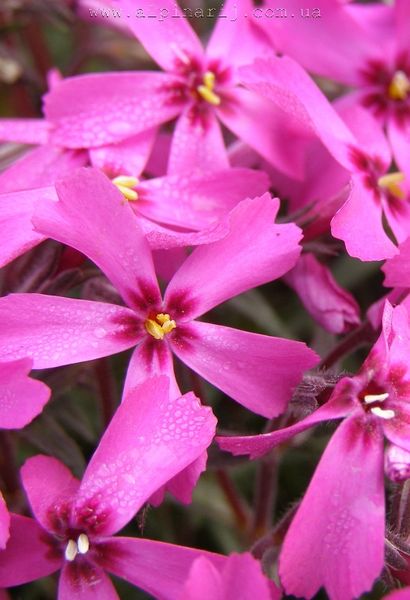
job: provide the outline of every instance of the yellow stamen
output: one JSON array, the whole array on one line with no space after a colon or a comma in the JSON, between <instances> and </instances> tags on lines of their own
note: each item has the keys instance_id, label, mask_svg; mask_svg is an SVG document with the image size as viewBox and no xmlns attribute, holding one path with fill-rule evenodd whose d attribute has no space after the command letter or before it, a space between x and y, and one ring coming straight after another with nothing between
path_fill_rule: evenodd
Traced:
<instances>
[{"instance_id":1,"label":"yellow stamen","mask_svg":"<svg viewBox=\"0 0 410 600\"><path fill-rule=\"evenodd\" d=\"M156 315L155 319L147 319L144 324L147 332L153 337L158 340L162 340L166 334L170 333L172 330L176 328L176 322L170 319L170 315L168 314L160 313Z\"/></svg>"},{"instance_id":2,"label":"yellow stamen","mask_svg":"<svg viewBox=\"0 0 410 600\"><path fill-rule=\"evenodd\" d=\"M212 71L208 71L204 73L203 80L204 84L209 90L213 90L215 83L215 75Z\"/></svg>"},{"instance_id":3,"label":"yellow stamen","mask_svg":"<svg viewBox=\"0 0 410 600\"><path fill-rule=\"evenodd\" d=\"M219 105L221 102L221 98L213 91L215 86L215 74L210 71L206 71L203 77L203 84L196 88L199 95L207 102L213 105Z\"/></svg>"},{"instance_id":4,"label":"yellow stamen","mask_svg":"<svg viewBox=\"0 0 410 600\"><path fill-rule=\"evenodd\" d=\"M377 182L379 186L383 188L388 190L392 195L400 199L405 199L405 191L401 188L399 184L403 182L405 178L404 174L401 172L392 172L394 173L389 173L380 177Z\"/></svg>"},{"instance_id":5,"label":"yellow stamen","mask_svg":"<svg viewBox=\"0 0 410 600\"><path fill-rule=\"evenodd\" d=\"M139 184L139 180L136 177L120 175L112 179L112 183L116 186L123 195L126 200L130 201L134 201L138 199L138 195L134 188Z\"/></svg>"},{"instance_id":6,"label":"yellow stamen","mask_svg":"<svg viewBox=\"0 0 410 600\"><path fill-rule=\"evenodd\" d=\"M410 81L405 72L398 70L394 75L389 85L388 90L388 94L391 99L400 101L401 100L406 100L410 92Z\"/></svg>"}]
</instances>

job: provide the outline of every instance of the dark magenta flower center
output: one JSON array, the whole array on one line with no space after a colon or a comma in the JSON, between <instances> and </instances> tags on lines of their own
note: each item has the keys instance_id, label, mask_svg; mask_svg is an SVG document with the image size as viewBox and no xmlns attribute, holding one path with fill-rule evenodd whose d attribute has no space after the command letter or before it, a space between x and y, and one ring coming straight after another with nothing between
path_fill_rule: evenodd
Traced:
<instances>
[{"instance_id":1,"label":"dark magenta flower center","mask_svg":"<svg viewBox=\"0 0 410 600\"><path fill-rule=\"evenodd\" d=\"M407 53L402 53L396 57L392 64L388 64L379 60L369 61L366 67L362 72L363 81L365 88L365 93L362 99L362 103L366 108L370 108L376 116L384 118L390 117L395 119L399 125L404 126L410 122L410 55Z\"/></svg>"}]
</instances>

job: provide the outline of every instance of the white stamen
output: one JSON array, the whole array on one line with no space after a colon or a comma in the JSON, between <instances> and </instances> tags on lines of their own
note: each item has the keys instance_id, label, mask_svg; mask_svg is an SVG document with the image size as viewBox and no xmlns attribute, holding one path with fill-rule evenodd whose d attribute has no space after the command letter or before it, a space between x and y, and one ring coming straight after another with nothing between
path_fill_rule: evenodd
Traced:
<instances>
[{"instance_id":1,"label":"white stamen","mask_svg":"<svg viewBox=\"0 0 410 600\"><path fill-rule=\"evenodd\" d=\"M83 534L80 534L77 540L78 553L82 554L86 554L88 551L90 546L89 541L89 540L86 534L82 533Z\"/></svg>"},{"instance_id":2,"label":"white stamen","mask_svg":"<svg viewBox=\"0 0 410 600\"><path fill-rule=\"evenodd\" d=\"M387 393L377 394L373 394L375 395L369 394L365 396L364 395L364 400L365 404L370 404L376 402L382 402L388 398L389 394L386 392Z\"/></svg>"},{"instance_id":3,"label":"white stamen","mask_svg":"<svg viewBox=\"0 0 410 600\"><path fill-rule=\"evenodd\" d=\"M77 544L74 540L70 539L66 547L65 552L65 559L71 562L72 561L74 560L78 552Z\"/></svg>"},{"instance_id":4,"label":"white stamen","mask_svg":"<svg viewBox=\"0 0 410 600\"><path fill-rule=\"evenodd\" d=\"M383 409L379 407L374 407L369 410L374 414L374 415L383 419L387 420L391 419L395 417L395 413L393 410L389 409Z\"/></svg>"}]
</instances>

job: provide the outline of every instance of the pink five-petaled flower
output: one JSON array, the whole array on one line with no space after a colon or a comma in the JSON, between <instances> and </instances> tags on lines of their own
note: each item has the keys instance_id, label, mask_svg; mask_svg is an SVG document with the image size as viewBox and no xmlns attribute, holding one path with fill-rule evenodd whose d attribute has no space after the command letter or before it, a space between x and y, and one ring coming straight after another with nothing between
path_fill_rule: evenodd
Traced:
<instances>
[{"instance_id":1,"label":"pink five-petaled flower","mask_svg":"<svg viewBox=\"0 0 410 600\"><path fill-rule=\"evenodd\" d=\"M80 483L63 464L51 457L39 456L29 459L22 468L22 481L36 520L12 514L10 539L6 549L0 553L0 587L9 587L33 580L61 569L58 598L64 600L97 598L113 600L118 597L105 571L123 578L159 598L177 600L193 561L203 555L217 568L221 567L226 558L211 553L138 538L113 537L136 513L156 489L198 457L212 441L217 421L209 408L202 407L196 397L190 393L175 399L170 398L168 377L159 377L147 381L128 393L114 416L88 466Z\"/></svg>"},{"instance_id":2,"label":"pink five-petaled flower","mask_svg":"<svg viewBox=\"0 0 410 600\"><path fill-rule=\"evenodd\" d=\"M320 587L324 586L332 600L349 600L369 589L383 568L385 513L383 471L383 437L394 447L410 451L410 382L408 360L410 349L410 332L409 315L403 305L394 308L386 301L383 317L383 331L357 376L340 379L329 401L307 418L288 428L259 436L218 438L219 446L235 454L249 454L253 457L261 456L277 445L312 426L326 420L346 417L331 439L312 478L311 482L286 536L280 559L280 578L288 593L307 598L313 597Z\"/></svg>"},{"instance_id":3,"label":"pink five-petaled flower","mask_svg":"<svg viewBox=\"0 0 410 600\"><path fill-rule=\"evenodd\" d=\"M408 189L403 187L404 173L387 173L391 160L391 152L383 133L374 118L359 107L346 111L351 131L339 116L323 94L299 64L287 57L258 60L250 67L242 67L240 71L243 83L252 90L265 96L305 124L310 126L330 153L351 176L351 188L349 198L332 219L332 234L345 242L348 253L363 260L381 260L397 254L396 247L383 229L383 213L399 243L410 235L410 210L408 202Z\"/></svg>"},{"instance_id":4,"label":"pink five-petaled flower","mask_svg":"<svg viewBox=\"0 0 410 600\"><path fill-rule=\"evenodd\" d=\"M105 303L35 294L14 294L0 299L0 348L6 358L15 359L24 354L33 357L35 368L47 368L106 356L137 345L128 370L126 386L134 385L151 374L166 373L173 380L172 352L192 369L249 409L268 417L278 414L285 409L292 390L305 370L316 365L317 355L302 343L237 330L194 320L222 302L246 290L281 276L294 265L300 253L300 230L293 224L274 224L279 202L268 195L239 203L227 217L227 235L218 241L196 248L172 278L162 300L155 274L150 250L133 212L120 193L102 173L89 169L82 170L57 184L58 202L42 202L34 221L40 232L81 251L98 265L118 290L128 307L118 306Z\"/></svg>"},{"instance_id":5,"label":"pink five-petaled flower","mask_svg":"<svg viewBox=\"0 0 410 600\"><path fill-rule=\"evenodd\" d=\"M192 566L182 593L178 600L279 600L282 596L274 582L269 580L263 575L260 563L249 553L243 554L233 554L228 557L222 569L218 570L212 562L204 556L195 560Z\"/></svg>"},{"instance_id":6,"label":"pink five-petaled flower","mask_svg":"<svg viewBox=\"0 0 410 600\"><path fill-rule=\"evenodd\" d=\"M238 18L234 23L227 18L220 17L205 51L201 43L176 3L171 0L164 0L159 9L170 16L164 20L139 16L138 11L150 12L152 5L149 1L121 0L115 4L126 18L126 22L146 49L165 72L127 72L84 75L66 79L46 96L45 112L53 128L52 137L54 143L76 148L115 143L178 117L175 128L168 167L168 173L184 173L190 169L223 169L229 166L222 134L218 119L237 136L245 141L269 161L291 175L300 175L303 171L304 152L303 144L292 145L291 140L306 136L306 129L279 110L271 107L264 98L241 86L237 71L238 66L248 63L269 47L264 41L263 33L254 34L255 25L242 14L253 10L252 3L247 0L241 2ZM236 1L225 2L224 12L228 13L236 8Z\"/></svg>"}]
</instances>

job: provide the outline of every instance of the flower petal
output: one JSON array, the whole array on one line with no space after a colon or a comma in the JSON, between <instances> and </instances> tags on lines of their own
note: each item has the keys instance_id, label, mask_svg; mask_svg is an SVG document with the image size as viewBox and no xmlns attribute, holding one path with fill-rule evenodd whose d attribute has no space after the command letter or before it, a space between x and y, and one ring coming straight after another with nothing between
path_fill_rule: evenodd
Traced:
<instances>
[{"instance_id":1,"label":"flower petal","mask_svg":"<svg viewBox=\"0 0 410 600\"><path fill-rule=\"evenodd\" d=\"M169 255L170 249L183 248L211 243L225 237L229 232L229 225L228 218L224 217L219 221L214 224L199 231L182 231L161 225L142 216L137 214L139 224L152 250L167 250ZM183 256L176 254L174 255L180 265L186 257L186 251ZM157 270L158 274L164 273L164 269ZM174 267L172 275L177 270ZM170 279L170 276L165 279Z\"/></svg>"},{"instance_id":2,"label":"flower petal","mask_svg":"<svg viewBox=\"0 0 410 600\"><path fill-rule=\"evenodd\" d=\"M395 120L391 119L388 123L388 134L392 147L395 160L400 169L406 175L406 182L410 182L410 169L408 157L410 153L410 125L402 124L399 125Z\"/></svg>"},{"instance_id":3,"label":"flower petal","mask_svg":"<svg viewBox=\"0 0 410 600\"><path fill-rule=\"evenodd\" d=\"M410 28L410 6L407 0L395 0L394 7L395 17L397 48L398 52L402 51L408 53L409 48Z\"/></svg>"},{"instance_id":4,"label":"flower petal","mask_svg":"<svg viewBox=\"0 0 410 600\"><path fill-rule=\"evenodd\" d=\"M228 558L222 572L223 590L224 592L222 596L223 600L235 600L240 597L243 600L252 600L256 598L259 600L280 600L282 595L276 585L263 574L260 562L255 559L250 553L244 553L242 554L232 554Z\"/></svg>"},{"instance_id":5,"label":"flower petal","mask_svg":"<svg viewBox=\"0 0 410 600\"><path fill-rule=\"evenodd\" d=\"M287 0L285 4L287 18L260 19L266 22L265 29L281 52L293 57L308 70L326 77L354 86L361 83L360 74L360 68L369 53L374 53L378 48L366 31L338 0L319 0L314 3L314 8L302 0ZM275 6L274 10L279 11L276 3L268 2L268 6ZM320 11L319 16L314 17L314 11Z\"/></svg>"},{"instance_id":6,"label":"flower petal","mask_svg":"<svg viewBox=\"0 0 410 600\"><path fill-rule=\"evenodd\" d=\"M363 107L360 101L361 99L353 93L344 96L333 103L333 106L346 124L357 140L361 151L371 157L374 162L377 158L378 168L388 170L392 159L392 152L383 129L378 119L370 112Z\"/></svg>"},{"instance_id":7,"label":"flower petal","mask_svg":"<svg viewBox=\"0 0 410 600\"><path fill-rule=\"evenodd\" d=\"M33 368L47 368L90 360L120 352L135 345L139 340L141 335L136 324L134 312L127 308L106 303L35 294L12 294L0 299L0 354L5 361L28 357L33 358Z\"/></svg>"},{"instance_id":8,"label":"flower petal","mask_svg":"<svg viewBox=\"0 0 410 600\"><path fill-rule=\"evenodd\" d=\"M58 553L53 553L51 545L46 540L47 535L34 519L33 519L11 513L10 537L6 549L0 552L0 587L11 587L35 580L48 575L58 570L63 562Z\"/></svg>"},{"instance_id":9,"label":"flower petal","mask_svg":"<svg viewBox=\"0 0 410 600\"><path fill-rule=\"evenodd\" d=\"M172 354L168 345L165 341L155 339L151 336L145 335L141 343L133 351L127 370L123 393L124 400L132 390L149 379L156 376L164 375L169 378L170 392L174 398L182 396L175 378Z\"/></svg>"},{"instance_id":10,"label":"flower petal","mask_svg":"<svg viewBox=\"0 0 410 600\"><path fill-rule=\"evenodd\" d=\"M153 72L117 72L113 73L83 75L65 79L54 89L45 96L45 113L53 128L50 135L53 144L71 148L91 148L117 142L168 121L178 115L184 103L172 90L178 81L174 76Z\"/></svg>"},{"instance_id":11,"label":"flower petal","mask_svg":"<svg viewBox=\"0 0 410 600\"><path fill-rule=\"evenodd\" d=\"M56 199L56 194L54 188L44 188L6 193L0 195L0 231L2 242L0 248L0 268L38 244L45 239L45 236L35 231L32 224L31 219L37 203L43 198Z\"/></svg>"},{"instance_id":12,"label":"flower petal","mask_svg":"<svg viewBox=\"0 0 410 600\"><path fill-rule=\"evenodd\" d=\"M181 600L208 600L210 597L214 600L228 600L223 595L221 575L212 563L204 557L201 556L194 561L190 571L182 593Z\"/></svg>"},{"instance_id":13,"label":"flower petal","mask_svg":"<svg viewBox=\"0 0 410 600\"><path fill-rule=\"evenodd\" d=\"M173 226L200 230L214 223L235 207L238 203L246 198L261 195L268 190L270 183L267 175L261 171L246 169L235 168L221 171L210 170L206 173L195 172L152 179L142 182L139 187L139 196L137 206L138 211L148 218Z\"/></svg>"},{"instance_id":14,"label":"flower petal","mask_svg":"<svg viewBox=\"0 0 410 600\"><path fill-rule=\"evenodd\" d=\"M242 81L246 86L278 105L282 110L300 123L306 131L315 132L327 149L341 165L348 169L351 169L350 146L358 146L355 138L333 108L323 93L298 63L288 57L274 57L268 60L257 60L252 65L241 68L240 72Z\"/></svg>"},{"instance_id":15,"label":"flower petal","mask_svg":"<svg viewBox=\"0 0 410 600\"><path fill-rule=\"evenodd\" d=\"M28 497L32 511L36 519L43 528L51 532L60 533L58 517L58 509L67 509L79 487L80 483L66 466L58 460L50 456L38 455L27 460L21 470L22 483Z\"/></svg>"},{"instance_id":16,"label":"flower petal","mask_svg":"<svg viewBox=\"0 0 410 600\"><path fill-rule=\"evenodd\" d=\"M329 268L317 260L313 254L302 254L296 265L285 277L286 283L296 291L306 309L321 326L332 333L344 333L354 326L360 324L360 309L353 296L337 284Z\"/></svg>"},{"instance_id":17,"label":"flower petal","mask_svg":"<svg viewBox=\"0 0 410 600\"><path fill-rule=\"evenodd\" d=\"M349 197L345 204L341 207L332 220L331 229L333 236L344 241L348 252L351 256L359 258L364 261L371 261L382 260L394 256L397 252L397 248L390 240L383 228L382 219L382 210L381 206L374 197L373 192L365 188L359 177L353 177L351 181L351 189ZM366 227L362 226L366 221Z\"/></svg>"},{"instance_id":18,"label":"flower petal","mask_svg":"<svg viewBox=\"0 0 410 600\"><path fill-rule=\"evenodd\" d=\"M230 65L235 67L250 63L256 58L266 54L271 54L273 47L269 38L256 19L250 18L254 10L254 6L252 0L241 0L239 7L236 0L226 0L221 6L219 14L215 21L215 25L206 48L207 57L213 59L229 59Z\"/></svg>"},{"instance_id":19,"label":"flower petal","mask_svg":"<svg viewBox=\"0 0 410 600\"><path fill-rule=\"evenodd\" d=\"M195 107L188 107L179 118L176 124L172 140L167 172L172 175L177 174L185 175L188 170L207 172L213 170L229 169L229 162L220 126L215 116L212 108L206 109L204 114L197 115Z\"/></svg>"},{"instance_id":20,"label":"flower petal","mask_svg":"<svg viewBox=\"0 0 410 600\"><path fill-rule=\"evenodd\" d=\"M191 368L234 399L252 411L269 418L277 415L284 411L291 396L293 389L299 382L303 372L317 364L318 358L316 354L300 342L251 333L202 322L194 322L181 326L181 331L177 328L170 339L171 346L176 355Z\"/></svg>"},{"instance_id":21,"label":"flower petal","mask_svg":"<svg viewBox=\"0 0 410 600\"><path fill-rule=\"evenodd\" d=\"M6 544L10 536L10 514L8 510L3 496L0 491L0 550L3 550L6 546Z\"/></svg>"},{"instance_id":22,"label":"flower petal","mask_svg":"<svg viewBox=\"0 0 410 600\"><path fill-rule=\"evenodd\" d=\"M127 175L137 177L144 169L152 149L157 132L157 128L153 128L126 139L115 143L89 149L90 159L92 165L101 169L110 176Z\"/></svg>"},{"instance_id":23,"label":"flower petal","mask_svg":"<svg viewBox=\"0 0 410 600\"><path fill-rule=\"evenodd\" d=\"M39 414L49 399L51 392L49 388L43 383L28 376L32 366L32 361L26 358L21 360L10 362L0 362L0 427L6 429L18 429L23 427L29 423L33 418Z\"/></svg>"},{"instance_id":24,"label":"flower petal","mask_svg":"<svg viewBox=\"0 0 410 600\"><path fill-rule=\"evenodd\" d=\"M24 156L15 162L0 174L0 188L2 193L41 187L50 186L54 184L57 178L70 172L75 168L85 165L88 161L88 157L87 153L79 150L69 150L46 145L27 152Z\"/></svg>"},{"instance_id":25,"label":"flower petal","mask_svg":"<svg viewBox=\"0 0 410 600\"><path fill-rule=\"evenodd\" d=\"M201 456L166 483L165 485L154 493L149 500L149 504L155 506L159 506L162 502L167 491L183 504L190 504L192 501L192 495L195 488L202 473L206 471L207 455L206 450Z\"/></svg>"},{"instance_id":26,"label":"flower petal","mask_svg":"<svg viewBox=\"0 0 410 600\"><path fill-rule=\"evenodd\" d=\"M132 209L124 200L123 196L104 174L95 169L84 169L76 170L71 176L58 182L56 186L59 202L40 202L36 210L33 220L36 230L50 237L73 247L82 252L97 264L121 294L130 307L136 305L135 298L141 285L149 285L154 301L159 301L160 296L150 249L138 224Z\"/></svg>"},{"instance_id":27,"label":"flower petal","mask_svg":"<svg viewBox=\"0 0 410 600\"><path fill-rule=\"evenodd\" d=\"M311 130L302 123L264 97L263 93L256 93L251 89L247 89L238 86L231 93L231 101L223 102L217 111L218 116L227 128L231 130L238 138L244 141L278 169L291 177L301 179L304 175L306 155L306 138L312 136ZM283 144L283 139L287 139L287 144Z\"/></svg>"},{"instance_id":28,"label":"flower petal","mask_svg":"<svg viewBox=\"0 0 410 600\"><path fill-rule=\"evenodd\" d=\"M393 591L383 598L386 600L410 600L410 587L407 587L402 589Z\"/></svg>"},{"instance_id":29,"label":"flower petal","mask_svg":"<svg viewBox=\"0 0 410 600\"><path fill-rule=\"evenodd\" d=\"M142 3L142 13L137 12L134 0L117 0L118 6L133 16L128 21L128 25L137 38L157 63L165 70L170 71L175 70L180 63L179 57L185 55L189 58L202 58L203 50L200 40L188 23L186 15L173 0L163 0L160 5L150 5L146 2Z\"/></svg>"},{"instance_id":30,"label":"flower petal","mask_svg":"<svg viewBox=\"0 0 410 600\"><path fill-rule=\"evenodd\" d=\"M385 274L385 278L384 285L387 287L405 287L410 286L410 238L403 243L399 247L397 256L394 256L385 263L382 268Z\"/></svg>"},{"instance_id":31,"label":"flower petal","mask_svg":"<svg viewBox=\"0 0 410 600\"><path fill-rule=\"evenodd\" d=\"M165 375L169 378L170 396L176 401L181 395L174 373L172 354L167 343L152 339L145 339L133 352L127 371L126 380L124 386L123 399L137 386L153 376ZM207 454L206 450L189 465L168 481L150 497L149 503L155 506L161 504L167 490L183 504L189 504L192 500L192 494L202 472L206 470Z\"/></svg>"},{"instance_id":32,"label":"flower petal","mask_svg":"<svg viewBox=\"0 0 410 600\"><path fill-rule=\"evenodd\" d=\"M203 556L217 568L221 568L226 562L227 557L202 550L143 539L116 537L104 543L104 550L98 562L109 572L128 581L144 590L156 598L163 600L172 600L179 599L190 568L195 560Z\"/></svg>"},{"instance_id":33,"label":"flower petal","mask_svg":"<svg viewBox=\"0 0 410 600\"><path fill-rule=\"evenodd\" d=\"M258 435L246 436L217 436L216 441L222 450L227 451L235 455L240 455L249 454L251 459L261 457L275 447L287 441L305 430L322 422L343 417L349 412L350 405L337 400L335 401L329 401L304 419L288 427L267 433Z\"/></svg>"},{"instance_id":34,"label":"flower petal","mask_svg":"<svg viewBox=\"0 0 410 600\"><path fill-rule=\"evenodd\" d=\"M280 202L266 194L261 197L239 203L229 214L230 232L222 240L196 248L183 264L170 282L165 295L165 301L171 311L173 303L180 304L181 295L188 294L192 302L189 311L184 308L185 312L183 319L195 318L228 299L248 289L278 278L294 266L300 253L299 241L301 233L298 227L293 224L274 224Z\"/></svg>"},{"instance_id":35,"label":"flower petal","mask_svg":"<svg viewBox=\"0 0 410 600\"><path fill-rule=\"evenodd\" d=\"M198 400L191 392L175 400L170 394L168 377L157 377L148 380L133 390L125 397L104 435L84 475L75 505L74 512L79 524L89 516L89 509L92 505L99 514L106 514L99 528L99 533L106 535L112 534L124 526L156 490L199 457L211 442L215 431L216 420L210 408L201 407Z\"/></svg>"},{"instance_id":36,"label":"flower petal","mask_svg":"<svg viewBox=\"0 0 410 600\"><path fill-rule=\"evenodd\" d=\"M65 563L60 576L58 590L58 600L120 600L118 595L111 581L107 576L102 569L88 561L81 562L77 560L70 563Z\"/></svg>"},{"instance_id":37,"label":"flower petal","mask_svg":"<svg viewBox=\"0 0 410 600\"><path fill-rule=\"evenodd\" d=\"M50 124L44 119L27 119L17 118L15 119L0 119L0 141L6 141L17 142L25 144L42 145L48 142Z\"/></svg>"},{"instance_id":38,"label":"flower petal","mask_svg":"<svg viewBox=\"0 0 410 600\"><path fill-rule=\"evenodd\" d=\"M287 593L310 599L323 585L332 600L346 600L354 598L369 590L383 568L384 560L384 534L385 522L383 468L383 441L380 429L370 427L358 417L352 416L342 424L332 438L315 472L301 505L292 522L285 539L280 559L280 577Z\"/></svg>"}]
</instances>

